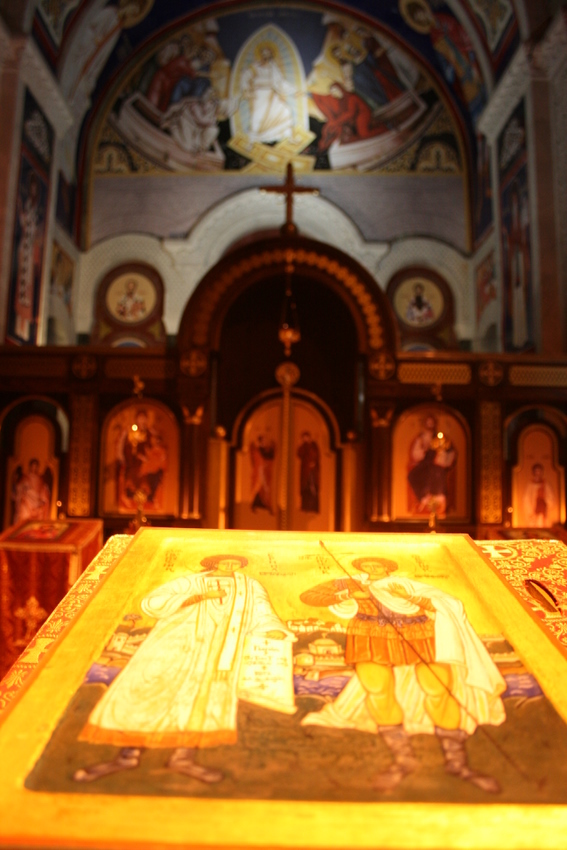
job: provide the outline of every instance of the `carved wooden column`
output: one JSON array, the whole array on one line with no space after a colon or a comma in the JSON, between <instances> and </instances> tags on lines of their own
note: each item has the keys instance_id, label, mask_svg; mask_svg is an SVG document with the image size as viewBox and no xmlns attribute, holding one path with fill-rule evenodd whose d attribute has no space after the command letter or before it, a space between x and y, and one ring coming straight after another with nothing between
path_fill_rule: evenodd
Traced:
<instances>
[{"instance_id":1,"label":"carved wooden column","mask_svg":"<svg viewBox=\"0 0 567 850\"><path fill-rule=\"evenodd\" d=\"M181 477L182 507L181 515L183 519L198 519L202 518L201 496L202 472L204 468L203 459L204 450L203 431L203 422L204 406L200 405L192 415L188 407L184 405L182 409L183 415Z\"/></svg>"},{"instance_id":2,"label":"carved wooden column","mask_svg":"<svg viewBox=\"0 0 567 850\"><path fill-rule=\"evenodd\" d=\"M357 530L360 526L360 519L359 500L356 495L360 492L359 446L356 432L348 432L347 437L348 442L342 447L341 454L341 530L347 532Z\"/></svg>"},{"instance_id":3,"label":"carved wooden column","mask_svg":"<svg viewBox=\"0 0 567 850\"><path fill-rule=\"evenodd\" d=\"M391 483L390 479L391 461L391 423L394 411L394 407L390 405L374 405L370 411L371 418L370 475L370 505L369 518L371 522L385 522L390 520Z\"/></svg>"},{"instance_id":4,"label":"carved wooden column","mask_svg":"<svg viewBox=\"0 0 567 850\"><path fill-rule=\"evenodd\" d=\"M291 487L292 463L291 458L291 444L293 429L291 395L292 388L298 381L300 377L300 371L296 364L288 361L281 364L276 369L275 376L283 391L280 442L279 478L277 499L278 513L278 527L282 530L288 530L292 502Z\"/></svg>"},{"instance_id":5,"label":"carved wooden column","mask_svg":"<svg viewBox=\"0 0 567 850\"><path fill-rule=\"evenodd\" d=\"M223 529L227 527L228 485L229 445L226 439L226 430L221 426L217 426L208 443L208 466L206 504L206 527Z\"/></svg>"},{"instance_id":6,"label":"carved wooden column","mask_svg":"<svg viewBox=\"0 0 567 850\"><path fill-rule=\"evenodd\" d=\"M216 480L209 467L210 461L207 450L206 430L215 424L211 411L212 402L209 393L211 378L209 358L205 352L197 349L190 349L180 353L179 362L180 375L177 386L178 395L183 417L181 463L181 515L183 519L200 520L205 516L205 524L211 527L218 527L218 510ZM217 496L210 495L209 491Z\"/></svg>"},{"instance_id":7,"label":"carved wooden column","mask_svg":"<svg viewBox=\"0 0 567 850\"><path fill-rule=\"evenodd\" d=\"M481 524L500 524L502 520L502 464L503 458L502 443L502 420L501 403L494 401L482 401L480 407L480 464L478 510L479 520Z\"/></svg>"},{"instance_id":8,"label":"carved wooden column","mask_svg":"<svg viewBox=\"0 0 567 850\"><path fill-rule=\"evenodd\" d=\"M82 517L94 515L94 485L96 477L96 467L97 449L96 445L97 423L97 398L93 395L82 394L72 396L70 405L71 421L69 454L68 494L66 512L69 516Z\"/></svg>"}]
</instances>

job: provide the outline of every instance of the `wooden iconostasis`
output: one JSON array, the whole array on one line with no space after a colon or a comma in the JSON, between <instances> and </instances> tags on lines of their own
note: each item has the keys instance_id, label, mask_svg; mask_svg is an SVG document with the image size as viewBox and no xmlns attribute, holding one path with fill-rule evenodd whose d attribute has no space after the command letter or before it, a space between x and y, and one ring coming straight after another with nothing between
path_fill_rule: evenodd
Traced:
<instances>
[{"instance_id":1,"label":"wooden iconostasis","mask_svg":"<svg viewBox=\"0 0 567 850\"><path fill-rule=\"evenodd\" d=\"M366 270L340 250L304 237L268 235L229 251L205 276L186 304L175 345L166 346L163 335L163 281L151 267L135 262L118 267L100 281L91 344L73 347L0 349L0 510L4 527L23 517L42 520L59 515L103 517L107 534L123 531L138 512L155 525L314 530L428 530L431 524L484 537L502 528L551 528L565 523L565 468L567 461L567 370L562 363L528 354L477 355L454 349L454 310L447 281L425 269L409 268L383 292ZM282 333L291 314L295 337L285 353Z\"/></svg>"}]
</instances>

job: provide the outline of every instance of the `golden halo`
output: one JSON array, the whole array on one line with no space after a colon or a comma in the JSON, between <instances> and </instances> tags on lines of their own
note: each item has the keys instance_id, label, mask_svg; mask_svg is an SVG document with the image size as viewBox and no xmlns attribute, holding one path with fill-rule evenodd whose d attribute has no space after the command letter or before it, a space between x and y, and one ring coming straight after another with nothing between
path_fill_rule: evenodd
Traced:
<instances>
[{"instance_id":1,"label":"golden halo","mask_svg":"<svg viewBox=\"0 0 567 850\"><path fill-rule=\"evenodd\" d=\"M411 28L420 33L424 34L428 34L431 30L433 24L431 8L426 0L399 0L399 6L400 12L404 20ZM427 16L427 22L423 23L415 19L414 13L410 7L419 7Z\"/></svg>"},{"instance_id":2,"label":"golden halo","mask_svg":"<svg viewBox=\"0 0 567 850\"><path fill-rule=\"evenodd\" d=\"M138 24L146 17L153 5L154 0L120 0L119 5L119 9L122 10L130 5L137 2L139 9L138 13L126 16L122 23L122 28L130 28Z\"/></svg>"}]
</instances>

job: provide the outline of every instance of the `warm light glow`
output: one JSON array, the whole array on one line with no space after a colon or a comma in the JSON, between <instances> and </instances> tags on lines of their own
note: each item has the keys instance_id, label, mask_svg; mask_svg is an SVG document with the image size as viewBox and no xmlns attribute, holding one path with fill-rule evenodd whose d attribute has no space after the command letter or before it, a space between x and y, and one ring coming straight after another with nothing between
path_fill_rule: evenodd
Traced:
<instances>
[{"instance_id":1,"label":"warm light glow","mask_svg":"<svg viewBox=\"0 0 567 850\"><path fill-rule=\"evenodd\" d=\"M131 427L131 430L136 431L138 430L138 426L135 424L134 423Z\"/></svg>"},{"instance_id":2,"label":"warm light glow","mask_svg":"<svg viewBox=\"0 0 567 850\"><path fill-rule=\"evenodd\" d=\"M437 434L437 438L440 440L442 440L444 436L443 432L441 431L440 430Z\"/></svg>"}]
</instances>

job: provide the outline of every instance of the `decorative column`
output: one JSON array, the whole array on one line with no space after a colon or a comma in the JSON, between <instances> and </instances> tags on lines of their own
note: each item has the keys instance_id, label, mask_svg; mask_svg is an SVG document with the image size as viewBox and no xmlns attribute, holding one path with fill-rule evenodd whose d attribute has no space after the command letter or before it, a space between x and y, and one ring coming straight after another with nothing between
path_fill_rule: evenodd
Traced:
<instances>
[{"instance_id":1,"label":"decorative column","mask_svg":"<svg viewBox=\"0 0 567 850\"><path fill-rule=\"evenodd\" d=\"M201 477L203 450L203 441L202 437L204 406L200 405L192 415L188 407L184 405L182 409L183 415L183 425L182 438L183 450L182 454L183 460L181 465L182 511L181 515L183 519L200 519L202 515L201 504Z\"/></svg>"},{"instance_id":2,"label":"decorative column","mask_svg":"<svg viewBox=\"0 0 567 850\"><path fill-rule=\"evenodd\" d=\"M55 77L31 36L9 35L0 20L0 112L2 119L0 128L0 341L5 338L10 269L12 257L12 243L20 167L20 152L22 137L25 90L29 90L58 139L62 139L74 120ZM45 214L45 225L42 272L42 281L38 321L38 342L44 342L47 334L47 319L45 313L48 300L49 266L51 255L52 229L56 196L56 179L57 157L52 148L48 164L49 202Z\"/></svg>"},{"instance_id":3,"label":"decorative column","mask_svg":"<svg viewBox=\"0 0 567 850\"><path fill-rule=\"evenodd\" d=\"M479 502L478 507L480 524L500 524L502 520L502 464L503 460L502 441L502 421L501 406L499 402L491 401L482 401L480 407L480 451L481 455L479 489Z\"/></svg>"},{"instance_id":4,"label":"decorative column","mask_svg":"<svg viewBox=\"0 0 567 850\"><path fill-rule=\"evenodd\" d=\"M385 522L390 521L390 496L391 484L390 480L391 458L391 423L394 411L394 407L390 405L374 405L370 411L372 429L371 434L370 505L369 518L371 522Z\"/></svg>"},{"instance_id":5,"label":"decorative column","mask_svg":"<svg viewBox=\"0 0 567 850\"><path fill-rule=\"evenodd\" d=\"M298 381L300 377L300 371L296 364L289 362L284 362L278 366L275 373L276 379L282 387L283 392L280 443L281 447L279 465L279 480L277 497L278 523L279 529L286 531L289 527L289 519L291 511L291 477L292 473L291 448L293 423L292 418L291 389Z\"/></svg>"},{"instance_id":6,"label":"decorative column","mask_svg":"<svg viewBox=\"0 0 567 850\"><path fill-rule=\"evenodd\" d=\"M347 433L347 443L342 447L341 456L342 463L341 468L342 475L341 494L341 529L345 532L357 530L359 513L357 501L359 455L356 431Z\"/></svg>"},{"instance_id":7,"label":"decorative column","mask_svg":"<svg viewBox=\"0 0 567 850\"><path fill-rule=\"evenodd\" d=\"M217 426L209 439L208 448L208 474L206 504L206 526L210 528L226 529L227 525L229 445L226 439L226 430L221 426Z\"/></svg>"},{"instance_id":8,"label":"decorative column","mask_svg":"<svg viewBox=\"0 0 567 850\"><path fill-rule=\"evenodd\" d=\"M97 452L95 443L96 433L97 412L96 397L92 395L72 395L71 402L71 421L69 455L68 495L66 512L69 516L80 517L86 517L94 514L93 495Z\"/></svg>"}]
</instances>

